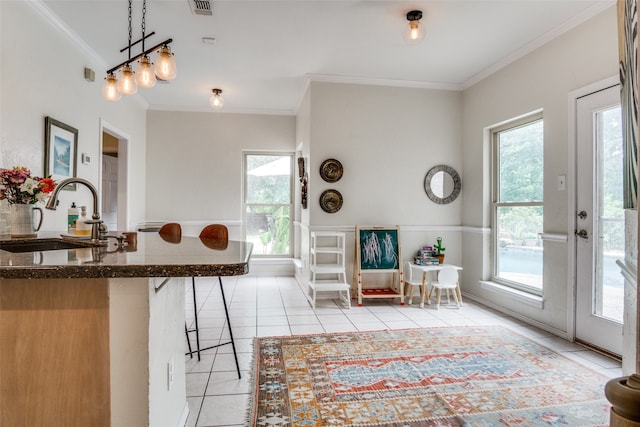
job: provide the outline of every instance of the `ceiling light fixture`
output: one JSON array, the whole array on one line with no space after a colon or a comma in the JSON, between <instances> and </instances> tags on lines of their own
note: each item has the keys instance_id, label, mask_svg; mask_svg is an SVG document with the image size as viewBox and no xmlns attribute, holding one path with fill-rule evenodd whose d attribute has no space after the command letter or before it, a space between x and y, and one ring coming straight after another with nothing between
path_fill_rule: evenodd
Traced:
<instances>
[{"instance_id":1,"label":"ceiling light fixture","mask_svg":"<svg viewBox=\"0 0 640 427\"><path fill-rule=\"evenodd\" d=\"M409 22L409 29L405 31L404 39L408 43L416 43L420 41L424 38L424 26L420 22L423 16L422 11L418 10L414 10L406 13L406 18Z\"/></svg>"},{"instance_id":2,"label":"ceiling light fixture","mask_svg":"<svg viewBox=\"0 0 640 427\"><path fill-rule=\"evenodd\" d=\"M146 0L143 0L141 25L142 37L138 40L132 42L132 0L128 0L128 45L119 51L121 52L128 51L128 59L107 71L104 81L102 93L104 98L111 101L118 101L122 94L131 95L137 93L137 87L150 88L156 84L156 76L163 80L170 80L176 77L176 67L174 56L169 47L173 40L170 38L150 48L145 50L145 40L156 33L145 34ZM133 47L141 42L141 53L132 57L131 51ZM148 55L157 49L156 66L152 63ZM133 62L139 59L136 72L132 68ZM114 74L119 70L119 75Z\"/></svg>"},{"instance_id":3,"label":"ceiling light fixture","mask_svg":"<svg viewBox=\"0 0 640 427\"><path fill-rule=\"evenodd\" d=\"M224 99L221 95L222 91L221 89L212 89L212 94L209 100L211 107L216 109L220 109L223 107L224 103Z\"/></svg>"}]
</instances>

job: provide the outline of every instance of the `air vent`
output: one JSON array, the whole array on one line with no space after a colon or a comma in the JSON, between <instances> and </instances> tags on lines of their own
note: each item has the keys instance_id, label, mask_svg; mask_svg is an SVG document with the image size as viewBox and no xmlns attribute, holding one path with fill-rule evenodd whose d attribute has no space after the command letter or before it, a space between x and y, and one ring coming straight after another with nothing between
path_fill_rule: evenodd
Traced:
<instances>
[{"instance_id":1,"label":"air vent","mask_svg":"<svg viewBox=\"0 0 640 427\"><path fill-rule=\"evenodd\" d=\"M201 15L210 16L213 14L211 1L207 0L188 0L191 7L193 13L197 15Z\"/></svg>"}]
</instances>

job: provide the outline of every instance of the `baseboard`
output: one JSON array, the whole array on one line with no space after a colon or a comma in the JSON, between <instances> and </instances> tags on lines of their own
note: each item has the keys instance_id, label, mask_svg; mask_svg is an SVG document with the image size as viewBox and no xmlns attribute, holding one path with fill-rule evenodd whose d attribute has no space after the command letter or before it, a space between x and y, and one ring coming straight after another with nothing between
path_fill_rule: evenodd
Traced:
<instances>
[{"instance_id":1,"label":"baseboard","mask_svg":"<svg viewBox=\"0 0 640 427\"><path fill-rule=\"evenodd\" d=\"M249 265L249 274L256 276L295 276L296 264L295 259L291 258L251 258Z\"/></svg>"},{"instance_id":2,"label":"baseboard","mask_svg":"<svg viewBox=\"0 0 640 427\"><path fill-rule=\"evenodd\" d=\"M469 299L491 308L497 311L522 321L529 325L545 331L564 339L571 341L567 332L542 323L534 319L528 317L499 305L496 304L489 300L484 299L462 291L463 299Z\"/></svg>"}]
</instances>

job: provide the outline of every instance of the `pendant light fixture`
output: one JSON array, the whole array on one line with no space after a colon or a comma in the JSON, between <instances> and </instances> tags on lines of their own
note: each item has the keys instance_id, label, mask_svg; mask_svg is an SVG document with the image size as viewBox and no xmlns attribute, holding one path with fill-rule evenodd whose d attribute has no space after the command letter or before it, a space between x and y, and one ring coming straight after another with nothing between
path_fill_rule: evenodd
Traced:
<instances>
[{"instance_id":1,"label":"pendant light fixture","mask_svg":"<svg viewBox=\"0 0 640 427\"><path fill-rule=\"evenodd\" d=\"M423 16L422 11L418 10L414 10L406 13L406 18L409 22L409 28L405 30L404 37L406 43L410 44L414 44L419 42L423 39L425 34L424 27L420 21Z\"/></svg>"},{"instance_id":2,"label":"pendant light fixture","mask_svg":"<svg viewBox=\"0 0 640 427\"><path fill-rule=\"evenodd\" d=\"M117 88L117 79L113 73L109 73L105 79L103 87L102 92L104 98L110 101L116 101L120 99L121 95Z\"/></svg>"},{"instance_id":3,"label":"pendant light fixture","mask_svg":"<svg viewBox=\"0 0 640 427\"><path fill-rule=\"evenodd\" d=\"M138 63L136 75L136 83L141 87L145 88L149 88L153 87L156 83L156 76L154 68L154 64L152 63L147 55L144 55Z\"/></svg>"},{"instance_id":4,"label":"pendant light fixture","mask_svg":"<svg viewBox=\"0 0 640 427\"><path fill-rule=\"evenodd\" d=\"M222 108L224 104L224 100L222 96L221 97L222 90L220 89L212 89L212 94L209 100L211 107L216 109L220 109Z\"/></svg>"},{"instance_id":5,"label":"pendant light fixture","mask_svg":"<svg viewBox=\"0 0 640 427\"><path fill-rule=\"evenodd\" d=\"M104 80L102 93L104 98L111 101L117 101L123 95L131 95L136 93L138 86L145 88L152 88L156 83L157 77L163 80L170 80L176 77L176 66L174 56L169 47L173 40L169 39L156 45L149 49L145 49L145 40L155 34L155 31L147 35L145 26L146 10L146 0L143 0L141 28L143 36L138 40L132 42L132 0L128 0L128 45L119 51L121 52L128 51L128 59L107 71L107 75ZM141 42L141 53L132 57L131 48ZM152 62L148 55L157 50L156 65ZM136 70L132 69L132 64L139 59Z\"/></svg>"},{"instance_id":6,"label":"pendant light fixture","mask_svg":"<svg viewBox=\"0 0 640 427\"><path fill-rule=\"evenodd\" d=\"M168 45L163 45L161 49L158 51L155 69L155 72L158 77L164 80L170 80L176 77L176 66L174 58L174 55L171 51Z\"/></svg>"},{"instance_id":7,"label":"pendant light fixture","mask_svg":"<svg viewBox=\"0 0 640 427\"><path fill-rule=\"evenodd\" d=\"M120 71L120 76L117 81L117 88L118 92L124 95L134 95L137 91L137 84L135 78L135 73L127 63Z\"/></svg>"}]
</instances>

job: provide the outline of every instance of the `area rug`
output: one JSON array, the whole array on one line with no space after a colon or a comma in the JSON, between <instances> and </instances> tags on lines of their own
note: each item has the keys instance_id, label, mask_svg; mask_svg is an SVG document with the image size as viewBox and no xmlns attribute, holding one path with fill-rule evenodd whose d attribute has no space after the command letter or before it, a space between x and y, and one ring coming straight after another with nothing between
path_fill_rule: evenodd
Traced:
<instances>
[{"instance_id":1,"label":"area rug","mask_svg":"<svg viewBox=\"0 0 640 427\"><path fill-rule=\"evenodd\" d=\"M603 389L606 378L568 359L505 328L496 326L393 330L388 331L257 338L254 345L255 361L254 384L248 426L386 426L393 427L608 426L610 406L604 397Z\"/></svg>"}]
</instances>

